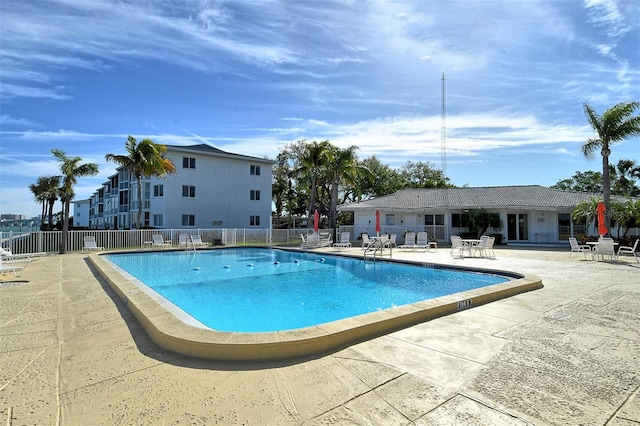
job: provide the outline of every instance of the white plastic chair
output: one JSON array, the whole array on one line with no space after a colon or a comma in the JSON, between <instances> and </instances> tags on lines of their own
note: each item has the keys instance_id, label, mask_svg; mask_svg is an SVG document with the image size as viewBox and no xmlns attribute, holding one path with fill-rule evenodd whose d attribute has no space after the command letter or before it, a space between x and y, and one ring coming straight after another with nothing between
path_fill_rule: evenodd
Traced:
<instances>
[{"instance_id":1,"label":"white plastic chair","mask_svg":"<svg viewBox=\"0 0 640 426\"><path fill-rule=\"evenodd\" d=\"M152 244L153 246L166 247L170 247L171 245L171 240L166 240L166 242L161 234L153 234L152 239Z\"/></svg>"},{"instance_id":2,"label":"white plastic chair","mask_svg":"<svg viewBox=\"0 0 640 426\"><path fill-rule=\"evenodd\" d=\"M593 260L595 260L599 254L604 261L605 256L609 256L610 259L613 260L616 258L614 242L612 238L599 238L598 243L591 252Z\"/></svg>"},{"instance_id":3,"label":"white plastic chair","mask_svg":"<svg viewBox=\"0 0 640 426\"><path fill-rule=\"evenodd\" d=\"M333 244L333 248L334 247L344 248L351 247L350 236L350 232L342 232L341 234L340 241Z\"/></svg>"},{"instance_id":4,"label":"white plastic chair","mask_svg":"<svg viewBox=\"0 0 640 426\"><path fill-rule=\"evenodd\" d=\"M195 247L208 247L208 243L202 241L201 236L199 235L192 235L190 236L192 244Z\"/></svg>"},{"instance_id":5,"label":"white plastic chair","mask_svg":"<svg viewBox=\"0 0 640 426\"><path fill-rule=\"evenodd\" d=\"M399 249L408 249L415 250L416 246L416 244L415 240L416 236L415 232L406 232L404 239L405 237L404 243L398 246Z\"/></svg>"},{"instance_id":6,"label":"white plastic chair","mask_svg":"<svg viewBox=\"0 0 640 426\"><path fill-rule=\"evenodd\" d=\"M618 251L617 255L619 260L620 255L632 255L635 259L637 263L640 263L636 254L636 252L640 239L640 238L637 238L633 246L621 246Z\"/></svg>"},{"instance_id":7,"label":"white plastic chair","mask_svg":"<svg viewBox=\"0 0 640 426\"><path fill-rule=\"evenodd\" d=\"M569 237L570 247L571 245L570 258L573 253L576 253L576 255L581 252L583 253L585 260L586 258L586 254L587 252L591 252L591 247L588 245L581 245L578 243L576 238L571 237L570 239Z\"/></svg>"},{"instance_id":8,"label":"white plastic chair","mask_svg":"<svg viewBox=\"0 0 640 426\"><path fill-rule=\"evenodd\" d=\"M451 239L451 256L454 256L454 253L457 251L460 258L464 258L464 250L466 250L466 248L463 243L462 238L459 236L455 235L450 237Z\"/></svg>"},{"instance_id":9,"label":"white plastic chair","mask_svg":"<svg viewBox=\"0 0 640 426\"><path fill-rule=\"evenodd\" d=\"M85 236L83 239L83 245L82 252L96 250L101 251L99 250L104 250L104 247L98 246L97 245L96 241L94 236Z\"/></svg>"},{"instance_id":10,"label":"white plastic chair","mask_svg":"<svg viewBox=\"0 0 640 426\"><path fill-rule=\"evenodd\" d=\"M428 248L429 244L429 240L427 232L418 232L417 235L415 247L417 249L421 248L426 250Z\"/></svg>"}]
</instances>

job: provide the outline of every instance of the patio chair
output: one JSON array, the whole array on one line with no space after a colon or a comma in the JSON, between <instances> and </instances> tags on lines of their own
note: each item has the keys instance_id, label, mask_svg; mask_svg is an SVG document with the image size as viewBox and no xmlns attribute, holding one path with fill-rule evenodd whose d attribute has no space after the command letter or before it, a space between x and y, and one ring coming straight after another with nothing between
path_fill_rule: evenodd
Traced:
<instances>
[{"instance_id":1,"label":"patio chair","mask_svg":"<svg viewBox=\"0 0 640 426\"><path fill-rule=\"evenodd\" d=\"M454 255L457 250L459 258L464 258L464 251L467 249L463 243L462 239L460 236L454 235L450 237L451 239L451 256L455 256Z\"/></svg>"},{"instance_id":2,"label":"patio chair","mask_svg":"<svg viewBox=\"0 0 640 426\"><path fill-rule=\"evenodd\" d=\"M204 247L208 247L209 244L205 242L203 242L200 235L196 234L190 236L193 247L200 247L200 248Z\"/></svg>"},{"instance_id":3,"label":"patio chair","mask_svg":"<svg viewBox=\"0 0 640 426\"><path fill-rule=\"evenodd\" d=\"M372 242L367 233L363 233L361 236L362 240L362 248L366 250L366 249Z\"/></svg>"},{"instance_id":4,"label":"patio chair","mask_svg":"<svg viewBox=\"0 0 640 426\"><path fill-rule=\"evenodd\" d=\"M166 240L166 242L161 234L153 234L152 239L152 245L155 247L170 247L171 245L171 240Z\"/></svg>"},{"instance_id":5,"label":"patio chair","mask_svg":"<svg viewBox=\"0 0 640 426\"><path fill-rule=\"evenodd\" d=\"M34 258L46 256L49 253L45 252L25 253L17 254L13 254L11 250L0 247L0 257L2 260L9 261L15 260L30 261Z\"/></svg>"},{"instance_id":6,"label":"patio chair","mask_svg":"<svg viewBox=\"0 0 640 426\"><path fill-rule=\"evenodd\" d=\"M4 261L0 260L0 274L4 275L5 274L9 272L13 272L14 276L19 277L18 272L22 272L27 264L23 265L17 265L16 263L12 263L8 264Z\"/></svg>"},{"instance_id":7,"label":"patio chair","mask_svg":"<svg viewBox=\"0 0 640 426\"><path fill-rule=\"evenodd\" d=\"M613 260L616 258L614 242L612 238L599 238L598 243L591 252L592 254L592 259L596 259L599 254L604 261L605 256L609 256L610 259Z\"/></svg>"},{"instance_id":8,"label":"patio chair","mask_svg":"<svg viewBox=\"0 0 640 426\"><path fill-rule=\"evenodd\" d=\"M637 263L640 263L636 254L636 250L637 250L640 239L640 238L637 238L633 246L623 246L619 247L617 254L618 260L621 254L622 255L632 255L635 259Z\"/></svg>"},{"instance_id":9,"label":"patio chair","mask_svg":"<svg viewBox=\"0 0 640 426\"><path fill-rule=\"evenodd\" d=\"M179 248L187 248L189 245L189 235L187 234L179 234L178 247Z\"/></svg>"},{"instance_id":10,"label":"patio chair","mask_svg":"<svg viewBox=\"0 0 640 426\"><path fill-rule=\"evenodd\" d=\"M573 253L576 253L576 257L581 251L583 254L586 261L586 254L587 252L591 252L591 247L588 245L581 245L578 243L576 238L572 237L570 239L569 237L570 247L571 245L570 258Z\"/></svg>"},{"instance_id":11,"label":"patio chair","mask_svg":"<svg viewBox=\"0 0 640 426\"><path fill-rule=\"evenodd\" d=\"M474 258L477 252L481 258L487 256L485 251L489 237L487 236L481 236L480 241L479 243L471 246L469 248L470 251L473 251L473 256Z\"/></svg>"},{"instance_id":12,"label":"patio chair","mask_svg":"<svg viewBox=\"0 0 640 426\"><path fill-rule=\"evenodd\" d=\"M407 232L405 235L404 239L404 243L398 246L398 249L406 249L415 250L416 246L416 239L415 241L416 236L415 232Z\"/></svg>"},{"instance_id":13,"label":"patio chair","mask_svg":"<svg viewBox=\"0 0 640 426\"><path fill-rule=\"evenodd\" d=\"M427 250L429 245L429 240L427 232L418 232L417 235L416 242L415 246L417 250L419 248Z\"/></svg>"},{"instance_id":14,"label":"patio chair","mask_svg":"<svg viewBox=\"0 0 640 426\"><path fill-rule=\"evenodd\" d=\"M393 248L397 248L397 234L391 234L389 239L388 246Z\"/></svg>"},{"instance_id":15,"label":"patio chair","mask_svg":"<svg viewBox=\"0 0 640 426\"><path fill-rule=\"evenodd\" d=\"M96 239L95 241L95 236L86 236L84 237L83 238L83 246L82 251L85 252L89 252L93 250L100 251L105 249L105 248L101 246L97 246Z\"/></svg>"},{"instance_id":16,"label":"patio chair","mask_svg":"<svg viewBox=\"0 0 640 426\"><path fill-rule=\"evenodd\" d=\"M342 232L341 235L340 241L333 244L333 247L342 248L346 248L351 247L350 236L350 232Z\"/></svg>"},{"instance_id":17,"label":"patio chair","mask_svg":"<svg viewBox=\"0 0 640 426\"><path fill-rule=\"evenodd\" d=\"M488 237L484 251L487 258L490 258L495 259L494 245L495 243L495 237Z\"/></svg>"}]
</instances>

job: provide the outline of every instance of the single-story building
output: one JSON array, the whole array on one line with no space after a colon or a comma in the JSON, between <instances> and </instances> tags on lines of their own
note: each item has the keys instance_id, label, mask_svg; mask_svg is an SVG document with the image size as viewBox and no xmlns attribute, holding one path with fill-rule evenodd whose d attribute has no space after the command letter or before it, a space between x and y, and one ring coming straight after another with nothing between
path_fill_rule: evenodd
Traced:
<instances>
[{"instance_id":1,"label":"single-story building","mask_svg":"<svg viewBox=\"0 0 640 426\"><path fill-rule=\"evenodd\" d=\"M476 209L482 209L498 215L502 226L495 228L488 228L485 234L502 234L502 242L537 243L565 243L570 236L596 235L593 224L587 229L585 224L574 223L572 213L576 205L593 197L600 197L600 194L563 191L536 185L524 186L474 187L435 189L414 188L401 190L393 194L365 201L338 206L340 212L354 212L354 226L341 226L341 231L351 231L354 240L363 233L375 235L375 213L377 209L380 214L381 233L396 234L398 241L403 241L404 233L408 231L416 232L427 231L431 239L444 242L450 241L450 235L458 235L467 231L468 211Z\"/></svg>"}]
</instances>

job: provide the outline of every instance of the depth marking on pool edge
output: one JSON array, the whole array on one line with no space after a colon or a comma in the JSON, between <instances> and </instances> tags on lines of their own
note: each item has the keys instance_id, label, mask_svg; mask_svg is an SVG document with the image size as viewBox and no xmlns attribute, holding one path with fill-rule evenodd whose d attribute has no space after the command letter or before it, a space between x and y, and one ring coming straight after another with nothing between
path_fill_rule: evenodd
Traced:
<instances>
[{"instance_id":1,"label":"depth marking on pool edge","mask_svg":"<svg viewBox=\"0 0 640 426\"><path fill-rule=\"evenodd\" d=\"M465 299L467 300L458 301L458 310L462 310L471 308L472 306L472 299Z\"/></svg>"},{"instance_id":2,"label":"depth marking on pool edge","mask_svg":"<svg viewBox=\"0 0 640 426\"><path fill-rule=\"evenodd\" d=\"M435 264L431 263L423 263L420 265L424 268L433 268L431 269L435 268Z\"/></svg>"}]
</instances>

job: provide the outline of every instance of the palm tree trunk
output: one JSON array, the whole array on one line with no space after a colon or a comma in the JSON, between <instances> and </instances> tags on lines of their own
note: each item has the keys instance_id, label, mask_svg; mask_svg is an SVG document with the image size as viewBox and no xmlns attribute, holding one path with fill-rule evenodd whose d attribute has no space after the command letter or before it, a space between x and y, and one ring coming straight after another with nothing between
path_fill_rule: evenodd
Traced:
<instances>
[{"instance_id":1,"label":"palm tree trunk","mask_svg":"<svg viewBox=\"0 0 640 426\"><path fill-rule=\"evenodd\" d=\"M137 228L139 231L142 227L142 213L143 205L142 194L141 181L141 177L137 175L136 179L138 184L138 215Z\"/></svg>"},{"instance_id":2,"label":"palm tree trunk","mask_svg":"<svg viewBox=\"0 0 640 426\"><path fill-rule=\"evenodd\" d=\"M603 161L602 159L603 171L603 201L605 208L605 224L608 230L608 235L611 235L611 231L610 226L611 226L610 195L611 197L610 184L609 169L608 154L609 154L608 150L603 148L602 153Z\"/></svg>"},{"instance_id":3,"label":"palm tree trunk","mask_svg":"<svg viewBox=\"0 0 640 426\"><path fill-rule=\"evenodd\" d=\"M65 254L66 252L67 240L69 223L68 219L69 215L70 204L70 200L65 200L63 204L64 204L63 220L62 233L60 244L59 254Z\"/></svg>"}]
</instances>

